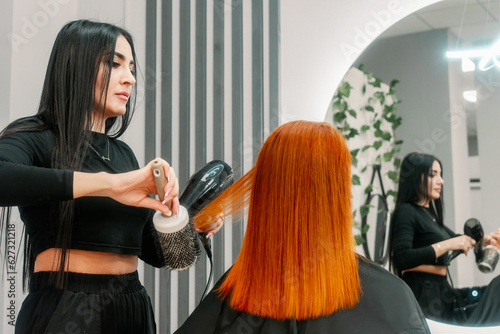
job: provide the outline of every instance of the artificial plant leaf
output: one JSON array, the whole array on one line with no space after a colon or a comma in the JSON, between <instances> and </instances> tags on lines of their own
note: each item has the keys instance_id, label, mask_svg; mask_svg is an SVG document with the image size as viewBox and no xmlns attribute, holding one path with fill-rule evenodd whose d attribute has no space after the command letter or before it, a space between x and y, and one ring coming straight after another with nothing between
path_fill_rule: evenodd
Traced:
<instances>
[{"instance_id":1,"label":"artificial plant leaf","mask_svg":"<svg viewBox=\"0 0 500 334\"><path fill-rule=\"evenodd\" d=\"M346 111L347 107L347 102L342 99L338 98L340 99L335 100L333 104L333 109L337 111L342 112Z\"/></svg>"},{"instance_id":2,"label":"artificial plant leaf","mask_svg":"<svg viewBox=\"0 0 500 334\"><path fill-rule=\"evenodd\" d=\"M361 232L365 234L369 231L370 226L368 224L365 224L363 227L362 225Z\"/></svg>"},{"instance_id":3,"label":"artificial plant leaf","mask_svg":"<svg viewBox=\"0 0 500 334\"><path fill-rule=\"evenodd\" d=\"M377 151L382 145L382 141L375 141L373 145L373 146Z\"/></svg>"},{"instance_id":4,"label":"artificial plant leaf","mask_svg":"<svg viewBox=\"0 0 500 334\"><path fill-rule=\"evenodd\" d=\"M363 152L367 150L373 146L370 145L366 145L362 148L362 152Z\"/></svg>"},{"instance_id":5,"label":"artificial plant leaf","mask_svg":"<svg viewBox=\"0 0 500 334\"><path fill-rule=\"evenodd\" d=\"M354 156L351 160L351 164L355 167L357 167L358 163L358 159L355 157Z\"/></svg>"},{"instance_id":6,"label":"artificial plant leaf","mask_svg":"<svg viewBox=\"0 0 500 334\"><path fill-rule=\"evenodd\" d=\"M388 162L392 160L393 156L393 152L391 151L392 152L387 152L383 154L383 158L385 162Z\"/></svg>"},{"instance_id":7,"label":"artificial plant leaf","mask_svg":"<svg viewBox=\"0 0 500 334\"><path fill-rule=\"evenodd\" d=\"M379 92L381 91L374 93L374 97L380 101L380 102L382 106L385 102L385 96L384 92Z\"/></svg>"},{"instance_id":8,"label":"artificial plant leaf","mask_svg":"<svg viewBox=\"0 0 500 334\"><path fill-rule=\"evenodd\" d=\"M358 135L359 135L359 133L357 129L351 128L350 129L348 135L347 133L346 139L349 139L354 137Z\"/></svg>"},{"instance_id":9,"label":"artificial plant leaf","mask_svg":"<svg viewBox=\"0 0 500 334\"><path fill-rule=\"evenodd\" d=\"M354 236L355 240L357 246L359 246L365 243L365 239L360 235L359 234Z\"/></svg>"},{"instance_id":10,"label":"artificial plant leaf","mask_svg":"<svg viewBox=\"0 0 500 334\"><path fill-rule=\"evenodd\" d=\"M391 114L385 114L387 115L383 116L386 121L390 122L388 123L392 123L394 124L397 120L397 116L393 113L389 113Z\"/></svg>"},{"instance_id":11,"label":"artificial plant leaf","mask_svg":"<svg viewBox=\"0 0 500 334\"><path fill-rule=\"evenodd\" d=\"M354 174L352 176L352 184L355 185L360 185L361 183L360 184L360 179L358 175Z\"/></svg>"},{"instance_id":12,"label":"artificial plant leaf","mask_svg":"<svg viewBox=\"0 0 500 334\"><path fill-rule=\"evenodd\" d=\"M344 97L349 97L352 86L347 82L345 80L341 85L339 89L338 90L338 95Z\"/></svg>"},{"instance_id":13,"label":"artificial plant leaf","mask_svg":"<svg viewBox=\"0 0 500 334\"><path fill-rule=\"evenodd\" d=\"M392 106L394 105L384 105L383 112L383 117L388 117L387 115L393 112L393 108Z\"/></svg>"},{"instance_id":14,"label":"artificial plant leaf","mask_svg":"<svg viewBox=\"0 0 500 334\"><path fill-rule=\"evenodd\" d=\"M374 87L379 88L381 87L381 80L379 78L373 77L373 80L372 80L368 83Z\"/></svg>"},{"instance_id":15,"label":"artificial plant leaf","mask_svg":"<svg viewBox=\"0 0 500 334\"><path fill-rule=\"evenodd\" d=\"M370 126L368 125L363 125L361 128L361 132L364 133L370 129Z\"/></svg>"},{"instance_id":16,"label":"artificial plant leaf","mask_svg":"<svg viewBox=\"0 0 500 334\"><path fill-rule=\"evenodd\" d=\"M351 116L355 118L357 117L357 113L354 111L356 110L350 109L348 111Z\"/></svg>"},{"instance_id":17,"label":"artificial plant leaf","mask_svg":"<svg viewBox=\"0 0 500 334\"><path fill-rule=\"evenodd\" d=\"M394 130L399 127L402 123L402 119L401 117L397 117L392 123L392 129L394 129Z\"/></svg>"},{"instance_id":18,"label":"artificial plant leaf","mask_svg":"<svg viewBox=\"0 0 500 334\"><path fill-rule=\"evenodd\" d=\"M360 213L362 218L366 217L368 215L370 208L374 207L374 206L369 204L365 204L361 206L360 207Z\"/></svg>"},{"instance_id":19,"label":"artificial plant leaf","mask_svg":"<svg viewBox=\"0 0 500 334\"><path fill-rule=\"evenodd\" d=\"M398 182L398 176L397 172L393 171L389 171L387 174L389 178L390 179L396 183Z\"/></svg>"},{"instance_id":20,"label":"artificial plant leaf","mask_svg":"<svg viewBox=\"0 0 500 334\"><path fill-rule=\"evenodd\" d=\"M367 194L371 193L373 190L373 185L371 184L369 185L365 188L364 193Z\"/></svg>"},{"instance_id":21,"label":"artificial plant leaf","mask_svg":"<svg viewBox=\"0 0 500 334\"><path fill-rule=\"evenodd\" d=\"M395 191L391 189L387 191L386 195L387 197L391 196L395 197L397 196L397 192L395 192Z\"/></svg>"},{"instance_id":22,"label":"artificial plant leaf","mask_svg":"<svg viewBox=\"0 0 500 334\"><path fill-rule=\"evenodd\" d=\"M340 112L336 112L333 116L335 124L336 123L342 123L346 118L346 113L341 111L338 111Z\"/></svg>"},{"instance_id":23,"label":"artificial plant leaf","mask_svg":"<svg viewBox=\"0 0 500 334\"><path fill-rule=\"evenodd\" d=\"M387 141L391 141L390 140L392 137L391 133L388 131L386 131L382 133L382 138Z\"/></svg>"}]
</instances>

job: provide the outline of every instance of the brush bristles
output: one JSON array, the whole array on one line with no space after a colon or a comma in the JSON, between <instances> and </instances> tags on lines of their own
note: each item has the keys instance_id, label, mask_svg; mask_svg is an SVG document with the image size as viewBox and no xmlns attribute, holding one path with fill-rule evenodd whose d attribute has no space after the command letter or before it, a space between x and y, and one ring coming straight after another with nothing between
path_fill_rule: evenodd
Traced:
<instances>
[{"instance_id":1,"label":"brush bristles","mask_svg":"<svg viewBox=\"0 0 500 334\"><path fill-rule=\"evenodd\" d=\"M157 231L160 248L158 251L162 254L158 254L164 259L164 267L172 270L181 271L189 268L196 262L197 258L201 253L201 250L197 238L193 223L190 221L180 230L173 233L162 233Z\"/></svg>"}]
</instances>

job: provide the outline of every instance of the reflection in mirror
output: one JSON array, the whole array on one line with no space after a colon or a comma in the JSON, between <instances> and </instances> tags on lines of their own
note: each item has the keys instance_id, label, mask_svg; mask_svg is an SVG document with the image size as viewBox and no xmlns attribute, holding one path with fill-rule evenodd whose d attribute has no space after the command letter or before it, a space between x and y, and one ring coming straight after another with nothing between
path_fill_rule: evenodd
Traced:
<instances>
[{"instance_id":1,"label":"reflection in mirror","mask_svg":"<svg viewBox=\"0 0 500 334\"><path fill-rule=\"evenodd\" d=\"M365 71L372 73L388 85L393 79L400 80L395 91L399 101L398 114L402 119L402 125L394 131L396 138L403 140L399 157L415 151L434 155L442 161L444 186L443 198L445 207L444 224L458 233L463 233L464 223L471 217L478 218L486 234L500 227L496 212L500 195L500 177L496 171L500 161L500 156L497 152L496 143L500 142L500 132L495 126L500 123L500 113L496 110L500 104L500 68L495 67L497 60L493 56L488 62L477 56L462 59L446 57L446 51L490 50L500 38L500 0L452 1L439 2L416 12L392 26L370 45L356 61L352 67L364 66ZM478 270L474 257L462 255L452 262L449 271L455 287L486 285L500 273L498 268L490 274L484 274ZM368 235L368 242L375 242L375 233ZM489 69L481 72L480 67Z\"/></svg>"}]
</instances>

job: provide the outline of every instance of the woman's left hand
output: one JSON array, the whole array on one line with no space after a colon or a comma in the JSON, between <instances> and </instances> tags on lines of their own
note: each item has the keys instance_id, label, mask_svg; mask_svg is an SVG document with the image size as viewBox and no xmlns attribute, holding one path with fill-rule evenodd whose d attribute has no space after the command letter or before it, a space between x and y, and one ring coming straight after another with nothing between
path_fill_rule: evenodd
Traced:
<instances>
[{"instance_id":1,"label":"woman's left hand","mask_svg":"<svg viewBox=\"0 0 500 334\"><path fill-rule=\"evenodd\" d=\"M211 225L211 226L210 230L206 231L202 231L204 230L197 229L196 232L200 233L202 232L207 233L207 238L211 237L213 235L219 231L222 227L224 223L224 214L221 213Z\"/></svg>"},{"instance_id":2,"label":"woman's left hand","mask_svg":"<svg viewBox=\"0 0 500 334\"><path fill-rule=\"evenodd\" d=\"M483 237L483 244L484 246L491 245L497 246L500 245L500 228L497 229L497 230L491 233L487 234Z\"/></svg>"}]
</instances>

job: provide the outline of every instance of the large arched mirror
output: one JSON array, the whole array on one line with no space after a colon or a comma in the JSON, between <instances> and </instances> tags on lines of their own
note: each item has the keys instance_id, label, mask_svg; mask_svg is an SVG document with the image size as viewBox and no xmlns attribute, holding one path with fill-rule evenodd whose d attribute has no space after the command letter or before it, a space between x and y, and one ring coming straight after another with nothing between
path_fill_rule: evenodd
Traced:
<instances>
[{"instance_id":1,"label":"large arched mirror","mask_svg":"<svg viewBox=\"0 0 500 334\"><path fill-rule=\"evenodd\" d=\"M496 172L500 159L496 149L496 143L500 142L500 132L496 129L500 116L498 109L500 97L500 65L494 56L488 59L482 57L500 40L500 0L457 1L453 0L438 2L409 15L388 29L369 46L354 63L354 67L372 74L388 85L394 80L399 80L394 90L399 103L397 112L403 121L394 134L397 139L402 140L399 155L402 159L409 152L417 151L432 154L440 158L443 165L445 213L445 224L458 233L463 233L464 222L469 218L474 217L480 221L486 234L500 227L500 221L497 217L497 202L500 197L500 175ZM499 267L493 273L485 274L478 270L473 256L460 256L450 269L455 286L474 286L487 284L500 273ZM461 53L452 58L446 56L447 51L463 51L482 50L478 53ZM374 235L368 234L368 243L376 243ZM469 57L458 58L461 54ZM331 112L326 117L333 117Z\"/></svg>"}]
</instances>

